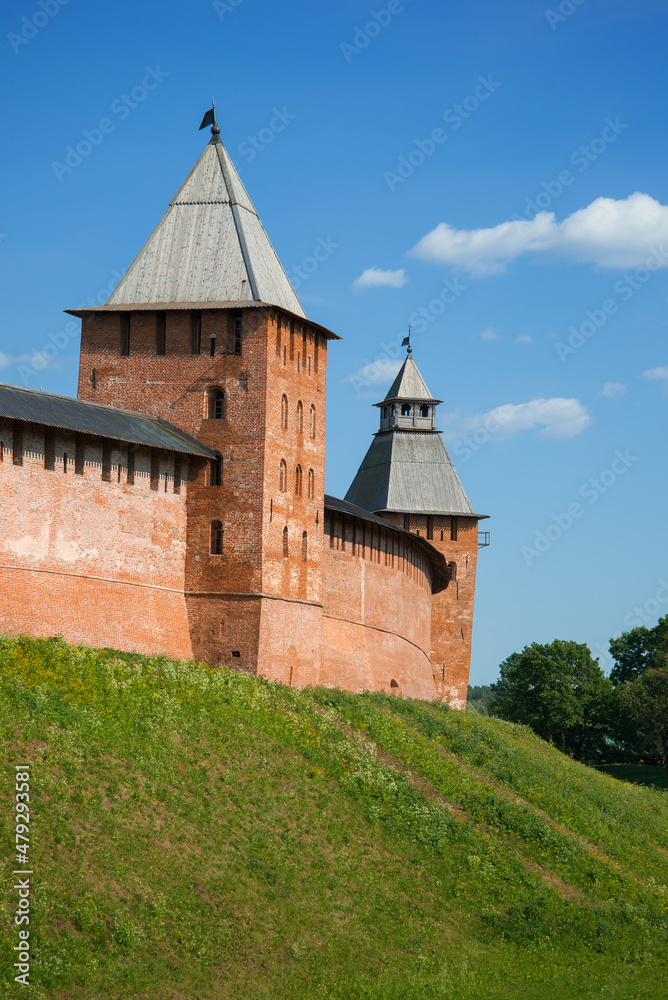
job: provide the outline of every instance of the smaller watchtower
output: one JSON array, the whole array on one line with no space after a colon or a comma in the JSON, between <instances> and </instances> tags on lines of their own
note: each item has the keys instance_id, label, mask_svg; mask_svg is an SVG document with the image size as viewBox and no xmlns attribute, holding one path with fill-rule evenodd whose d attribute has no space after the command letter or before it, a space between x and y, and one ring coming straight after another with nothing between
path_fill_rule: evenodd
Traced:
<instances>
[{"instance_id":1,"label":"smaller watchtower","mask_svg":"<svg viewBox=\"0 0 668 1000\"><path fill-rule=\"evenodd\" d=\"M346 495L346 500L426 539L445 556L451 580L445 590L433 596L431 658L439 698L454 708L465 709L470 665L472 625L478 545L478 521L487 516L475 514L461 484L435 422L436 407L442 402L431 395L413 359L410 343L406 359L384 400L376 405L380 410L380 427Z\"/></svg>"}]
</instances>

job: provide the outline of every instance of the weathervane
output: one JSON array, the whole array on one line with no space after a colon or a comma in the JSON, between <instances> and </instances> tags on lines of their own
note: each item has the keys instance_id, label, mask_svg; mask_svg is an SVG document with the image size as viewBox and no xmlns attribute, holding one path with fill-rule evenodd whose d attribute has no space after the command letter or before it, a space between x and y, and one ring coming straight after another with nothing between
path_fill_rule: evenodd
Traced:
<instances>
[{"instance_id":1,"label":"weathervane","mask_svg":"<svg viewBox=\"0 0 668 1000\"><path fill-rule=\"evenodd\" d=\"M212 97L212 108L206 112L199 127L200 130L210 125L211 126L212 142L219 141L220 129L216 121L215 110L215 101Z\"/></svg>"},{"instance_id":2,"label":"weathervane","mask_svg":"<svg viewBox=\"0 0 668 1000\"><path fill-rule=\"evenodd\" d=\"M408 335L402 342L402 347L407 345L407 354L410 355L412 354L411 339L411 335L412 327L410 323L408 326Z\"/></svg>"}]
</instances>

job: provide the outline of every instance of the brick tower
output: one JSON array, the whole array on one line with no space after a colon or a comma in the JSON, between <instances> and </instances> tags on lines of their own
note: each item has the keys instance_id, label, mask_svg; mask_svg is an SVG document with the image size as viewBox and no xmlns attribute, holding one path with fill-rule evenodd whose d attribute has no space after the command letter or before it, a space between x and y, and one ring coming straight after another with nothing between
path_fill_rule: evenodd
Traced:
<instances>
[{"instance_id":1,"label":"brick tower","mask_svg":"<svg viewBox=\"0 0 668 1000\"><path fill-rule=\"evenodd\" d=\"M415 363L409 345L407 357L385 399L376 405L380 410L380 427L346 495L346 500L426 539L443 554L448 564L450 580L446 589L432 597L431 661L439 698L455 708L465 709L470 665L472 626L478 542L478 521L486 516L474 514L435 423L435 408L441 401L432 397Z\"/></svg>"},{"instance_id":2,"label":"brick tower","mask_svg":"<svg viewBox=\"0 0 668 1000\"><path fill-rule=\"evenodd\" d=\"M336 335L308 320L220 138L220 130L214 122L211 140L170 204L168 209L104 307L70 311L83 319L78 398L151 414L179 427L214 450L218 457L204 468L193 464L187 498L186 595L194 655L211 663L222 663L299 686L318 680L322 605L321 559L324 494L325 388L327 341Z\"/></svg>"}]
</instances>

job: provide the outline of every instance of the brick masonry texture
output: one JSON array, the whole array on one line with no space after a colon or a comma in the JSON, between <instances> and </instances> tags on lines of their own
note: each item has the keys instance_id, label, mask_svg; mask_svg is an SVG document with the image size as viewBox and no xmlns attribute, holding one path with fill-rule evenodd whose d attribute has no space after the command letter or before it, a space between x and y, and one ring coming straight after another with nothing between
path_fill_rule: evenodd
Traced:
<instances>
[{"instance_id":1,"label":"brick masonry texture","mask_svg":"<svg viewBox=\"0 0 668 1000\"><path fill-rule=\"evenodd\" d=\"M477 549L476 519L387 515L387 521L429 540L452 566L451 580L441 593L432 594L431 565L423 547L392 527L324 509L327 338L308 322L272 307L230 309L84 313L78 395L82 399L151 414L180 428L218 453L218 461L182 460L180 487L175 489L175 454L131 446L134 477L128 472L129 446L111 441L111 471L103 474L103 441L84 437L84 465L73 433L55 431L55 458L45 454L44 427L23 423L17 436L13 421L0 421L1 574L4 591L0 628L40 635L60 634L72 642L200 659L247 671L287 685L319 684L445 701L460 709L466 704Z\"/></svg>"}]
</instances>

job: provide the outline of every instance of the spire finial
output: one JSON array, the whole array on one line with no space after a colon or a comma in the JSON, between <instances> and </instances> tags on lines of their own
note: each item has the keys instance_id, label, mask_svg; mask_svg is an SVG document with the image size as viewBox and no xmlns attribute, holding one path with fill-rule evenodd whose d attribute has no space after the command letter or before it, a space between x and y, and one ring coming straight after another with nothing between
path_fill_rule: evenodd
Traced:
<instances>
[{"instance_id":1,"label":"spire finial","mask_svg":"<svg viewBox=\"0 0 668 1000\"><path fill-rule=\"evenodd\" d=\"M220 128L217 123L215 112L215 101L212 97L212 106L210 110L205 113L200 126L200 130L210 125L212 134L211 143L220 143Z\"/></svg>"},{"instance_id":2,"label":"spire finial","mask_svg":"<svg viewBox=\"0 0 668 1000\"><path fill-rule=\"evenodd\" d=\"M407 346L407 355L411 356L412 352L411 341L411 335L412 327L410 323L408 326L408 335L402 342L402 346Z\"/></svg>"}]
</instances>

